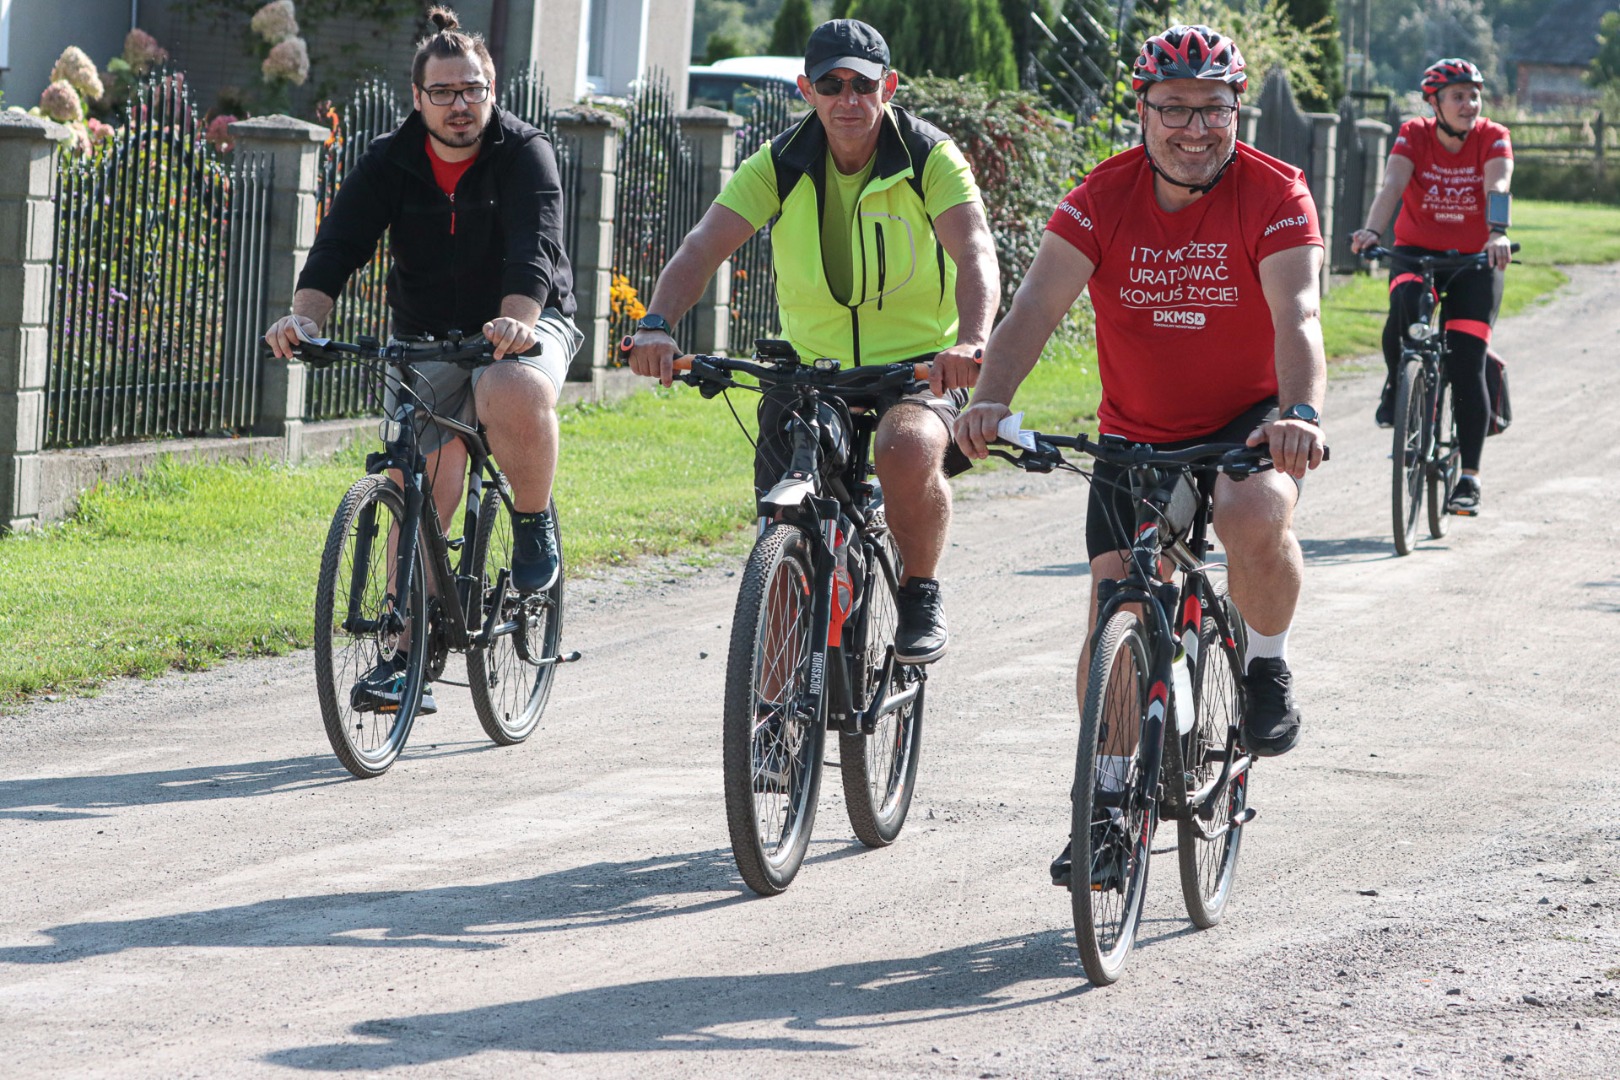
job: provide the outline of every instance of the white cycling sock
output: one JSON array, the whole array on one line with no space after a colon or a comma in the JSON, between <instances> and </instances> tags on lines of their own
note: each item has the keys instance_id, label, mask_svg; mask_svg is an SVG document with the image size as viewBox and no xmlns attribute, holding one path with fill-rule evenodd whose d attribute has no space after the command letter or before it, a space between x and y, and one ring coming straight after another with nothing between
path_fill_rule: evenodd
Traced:
<instances>
[{"instance_id":1,"label":"white cycling sock","mask_svg":"<svg viewBox=\"0 0 1620 1080\"><path fill-rule=\"evenodd\" d=\"M1250 628L1248 632L1245 667L1256 658L1273 657L1287 661L1286 647L1289 630L1287 629L1278 634L1272 635L1259 634Z\"/></svg>"},{"instance_id":2,"label":"white cycling sock","mask_svg":"<svg viewBox=\"0 0 1620 1080\"><path fill-rule=\"evenodd\" d=\"M1097 785L1100 791L1117 792L1124 790L1131 760L1131 756L1099 755L1097 759Z\"/></svg>"}]
</instances>

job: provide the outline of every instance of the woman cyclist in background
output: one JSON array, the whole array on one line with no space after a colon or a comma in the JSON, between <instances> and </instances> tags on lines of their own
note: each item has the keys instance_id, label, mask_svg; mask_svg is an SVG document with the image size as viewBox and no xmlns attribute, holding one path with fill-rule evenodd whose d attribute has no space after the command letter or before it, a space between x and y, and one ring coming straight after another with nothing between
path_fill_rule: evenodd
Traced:
<instances>
[{"instance_id":1,"label":"woman cyclist in background","mask_svg":"<svg viewBox=\"0 0 1620 1080\"><path fill-rule=\"evenodd\" d=\"M1403 255L1487 252L1490 266L1459 271L1440 282L1442 327L1447 336L1447 378L1451 382L1463 472L1446 510L1468 516L1478 513L1481 498L1480 459L1489 419L1486 354L1510 256L1508 206L1513 163L1509 129L1481 116L1483 76L1473 63L1456 57L1435 62L1425 71L1420 87L1435 116L1405 121L1393 145L1382 187L1370 208L1367 225L1353 234L1350 248L1357 253L1382 241L1379 225L1388 222L1398 199L1402 206L1394 228L1394 252ZM1391 427L1395 377L1406 327L1416 318L1421 278L1396 266L1391 268L1389 317L1383 332L1383 348L1389 372L1376 415L1380 427Z\"/></svg>"}]
</instances>

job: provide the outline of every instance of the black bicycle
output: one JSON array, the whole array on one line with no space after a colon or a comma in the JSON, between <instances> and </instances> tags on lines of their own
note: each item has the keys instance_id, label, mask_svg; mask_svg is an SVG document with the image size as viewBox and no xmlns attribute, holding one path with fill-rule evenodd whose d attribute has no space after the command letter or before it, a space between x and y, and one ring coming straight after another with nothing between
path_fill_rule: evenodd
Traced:
<instances>
[{"instance_id":1,"label":"black bicycle","mask_svg":"<svg viewBox=\"0 0 1620 1080\"><path fill-rule=\"evenodd\" d=\"M1394 545L1397 555L1408 555L1415 547L1418 520L1427 491L1427 520L1430 538L1444 538L1449 526L1447 507L1461 474L1461 455L1446 369L1447 338L1440 324L1435 275L1490 266L1488 253L1409 256L1375 245L1360 252L1363 260L1388 259L1396 266L1422 276L1417 317L1404 331L1400 364L1396 374L1392 450L1392 510ZM1514 242L1510 251L1517 252L1520 246Z\"/></svg>"},{"instance_id":2,"label":"black bicycle","mask_svg":"<svg viewBox=\"0 0 1620 1080\"><path fill-rule=\"evenodd\" d=\"M1098 617L1092 638L1072 799L1071 903L1080 955L1088 977L1099 986L1117 981L1135 941L1142 912L1152 840L1160 817L1177 821L1181 889L1189 916L1200 929L1218 924L1230 897L1244 827L1256 814L1249 804L1249 780L1255 757L1241 745L1245 626L1208 556L1212 499L1218 474L1240 480L1273 467L1264 447L1212 443L1168 453L1116 439L1017 432L1017 454L992 446L991 451L1029 472L1067 471L1092 478L1059 452L1070 448L1121 468L1136 510L1136 521L1114 523L1133 538L1124 579L1097 582ZM1159 574L1162 559L1174 568L1168 580Z\"/></svg>"},{"instance_id":3,"label":"black bicycle","mask_svg":"<svg viewBox=\"0 0 1620 1080\"><path fill-rule=\"evenodd\" d=\"M834 359L803 363L787 342L761 340L753 362L699 354L677 360L678 377L709 397L732 388L772 393L784 399L783 423L791 441L791 460L773 488L759 499L760 532L744 571L737 601L728 658L723 722L724 772L728 824L735 861L747 886L764 896L779 893L791 883L804 860L817 808L826 732L837 732L846 808L856 836L869 847L887 846L902 830L914 790L924 705L925 669L895 661L896 594L903 577L898 550L887 528L884 500L869 453L880 413L905 395L926 388L927 365L911 362L845 369ZM738 374L753 378L757 387L737 382Z\"/></svg>"},{"instance_id":4,"label":"black bicycle","mask_svg":"<svg viewBox=\"0 0 1620 1080\"><path fill-rule=\"evenodd\" d=\"M317 689L327 736L339 760L358 778L378 777L392 765L405 746L428 682L441 680L451 650L466 654L469 689L478 718L488 736L502 746L522 742L533 733L545 709L556 665L579 659L579 653L559 654L563 609L563 574L545 591L521 595L510 583L513 503L507 480L492 462L482 430L440 415L411 385L407 372L413 364L448 361L469 369L494 362L489 341L452 334L440 340L382 342L364 336L354 344L319 338L302 344L298 355L316 367L343 361L362 363L393 390L396 406L380 426L384 449L366 456L366 475L347 491L329 529L318 578L314 635ZM462 535L451 539L439 519L425 457L418 446L418 423L438 424L463 440L470 451ZM359 682L382 664L402 661L398 701L377 701Z\"/></svg>"}]
</instances>

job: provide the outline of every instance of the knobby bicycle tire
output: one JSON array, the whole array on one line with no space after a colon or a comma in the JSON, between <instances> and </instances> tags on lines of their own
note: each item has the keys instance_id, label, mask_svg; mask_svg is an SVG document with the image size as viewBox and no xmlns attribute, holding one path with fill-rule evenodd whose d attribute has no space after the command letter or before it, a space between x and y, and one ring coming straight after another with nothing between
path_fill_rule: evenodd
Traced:
<instances>
[{"instance_id":1,"label":"knobby bicycle tire","mask_svg":"<svg viewBox=\"0 0 1620 1080\"><path fill-rule=\"evenodd\" d=\"M1224 581L1211 586L1234 636L1230 643L1220 634L1217 620L1206 612L1200 630L1196 688L1197 722L1182 742L1188 791L1194 791L1220 774L1221 762L1210 758L1226 749L1230 726L1240 724L1244 701L1241 674L1246 645L1244 624L1227 594ZM1178 821L1178 859L1183 897L1191 921L1202 930L1220 923L1231 893L1242 836L1241 824L1212 840L1205 840L1191 820ZM1236 818L1247 807L1249 772L1228 783L1224 798L1216 798L1203 822L1206 827Z\"/></svg>"},{"instance_id":2,"label":"knobby bicycle tire","mask_svg":"<svg viewBox=\"0 0 1620 1080\"><path fill-rule=\"evenodd\" d=\"M1455 395L1446 378L1441 378L1433 391L1435 402L1431 413L1434 425L1427 479L1428 525L1430 538L1439 539L1447 535L1450 519L1447 509L1461 473L1460 447L1458 442L1454 402Z\"/></svg>"},{"instance_id":3,"label":"knobby bicycle tire","mask_svg":"<svg viewBox=\"0 0 1620 1080\"><path fill-rule=\"evenodd\" d=\"M916 695L909 703L878 716L873 733L854 735L840 732L839 759L847 813L856 837L866 846L875 848L890 845L902 830L915 789L925 697L924 675L917 666L896 664L889 692L891 696L916 686ZM855 627L845 627L855 675L851 681L857 706L863 705L876 690L897 623L897 590L902 573L899 553L891 534L881 535L882 554L874 553L866 568L864 609Z\"/></svg>"},{"instance_id":4,"label":"knobby bicycle tire","mask_svg":"<svg viewBox=\"0 0 1620 1080\"><path fill-rule=\"evenodd\" d=\"M1093 649L1084 700L1076 765L1071 831L1071 903L1081 961L1088 977L1095 985L1109 985L1119 979L1136 937L1145 896L1151 839L1156 820L1156 806L1146 787L1142 740L1147 718L1150 673L1147 642L1141 621L1130 611L1116 611L1108 620ZM1113 782L1103 786L1123 791L1112 799L1121 806L1098 805L1099 773L1106 767ZM1113 887L1094 887L1094 876L1113 880ZM1092 822L1110 819L1117 824L1093 830ZM1099 760L1104 755L1124 760L1109 767ZM1111 876L1104 868L1114 866Z\"/></svg>"},{"instance_id":5,"label":"knobby bicycle tire","mask_svg":"<svg viewBox=\"0 0 1620 1080\"><path fill-rule=\"evenodd\" d=\"M503 596L494 595L500 569L511 569L513 541L510 518L497 487L490 485L483 496L471 570L484 598L476 610L481 620L498 607L497 625L517 624L514 632L497 636L486 647L469 649L466 657L469 687L476 714L487 735L500 746L521 743L533 733L543 715L556 672L555 662L541 666L536 662L558 655L563 615L564 567L548 590L525 597L508 582ZM559 558L563 553L559 521L554 502L548 506L557 532ZM470 627L475 634L481 626Z\"/></svg>"},{"instance_id":6,"label":"knobby bicycle tire","mask_svg":"<svg viewBox=\"0 0 1620 1080\"><path fill-rule=\"evenodd\" d=\"M1393 419L1392 444L1392 510L1394 546L1398 555L1405 556L1415 548L1416 527L1421 508L1428 453L1431 441L1426 420L1427 380L1424 366L1419 359L1409 356L1404 358L1398 376Z\"/></svg>"},{"instance_id":7,"label":"knobby bicycle tire","mask_svg":"<svg viewBox=\"0 0 1620 1080\"><path fill-rule=\"evenodd\" d=\"M797 874L809 843L821 781L824 728L821 701L809 699L813 577L808 536L796 526L775 524L755 544L742 575L729 648L723 720L723 765L728 827L735 861L744 882L761 896L783 892Z\"/></svg>"},{"instance_id":8,"label":"knobby bicycle tire","mask_svg":"<svg viewBox=\"0 0 1620 1080\"><path fill-rule=\"evenodd\" d=\"M389 613L391 551L405 512L399 487L383 475L360 478L347 492L330 526L321 562L316 593L314 641L317 692L327 736L339 761L358 778L381 776L395 761L405 744L421 702L425 679L427 633L423 624L426 607L425 565L418 545L410 594L405 600L405 634L396 636L378 627ZM400 704L396 712L358 711L353 693L354 684L380 662L400 654L399 638L409 635ZM347 626L351 595L357 601L355 613L363 624Z\"/></svg>"}]
</instances>

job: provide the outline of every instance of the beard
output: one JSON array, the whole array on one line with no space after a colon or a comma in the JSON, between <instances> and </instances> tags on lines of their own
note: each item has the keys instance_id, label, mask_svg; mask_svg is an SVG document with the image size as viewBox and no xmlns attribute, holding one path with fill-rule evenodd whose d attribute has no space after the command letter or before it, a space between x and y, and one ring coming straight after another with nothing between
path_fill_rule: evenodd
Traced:
<instances>
[{"instance_id":1,"label":"beard","mask_svg":"<svg viewBox=\"0 0 1620 1080\"><path fill-rule=\"evenodd\" d=\"M1177 184L1190 187L1202 186L1214 180L1230 158L1235 146L1235 135L1230 138L1223 138L1203 154L1195 157L1176 151L1169 135L1151 140L1149 151L1158 170Z\"/></svg>"},{"instance_id":2,"label":"beard","mask_svg":"<svg viewBox=\"0 0 1620 1080\"><path fill-rule=\"evenodd\" d=\"M431 137L444 146L458 149L474 145L481 139L484 127L476 123L477 117L474 113L468 112L447 115L439 124L429 120L424 116L424 123ZM447 125L449 120L469 118L476 122L463 133L459 133Z\"/></svg>"}]
</instances>

